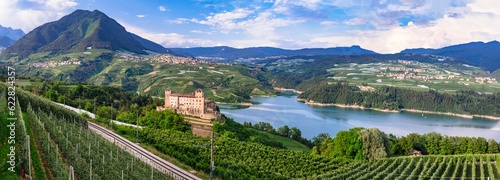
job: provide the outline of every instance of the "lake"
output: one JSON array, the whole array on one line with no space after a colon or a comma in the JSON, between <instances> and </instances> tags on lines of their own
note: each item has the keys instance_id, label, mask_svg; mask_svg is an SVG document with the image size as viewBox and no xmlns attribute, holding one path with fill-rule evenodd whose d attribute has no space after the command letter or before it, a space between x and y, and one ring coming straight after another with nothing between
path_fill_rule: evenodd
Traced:
<instances>
[{"instance_id":1,"label":"lake","mask_svg":"<svg viewBox=\"0 0 500 180\"><path fill-rule=\"evenodd\" d=\"M480 119L479 118L469 119L452 116L403 112L399 113L389 113L370 110L350 109L346 108L330 107L312 106L296 101L296 96L275 96L277 97L253 98L252 101L259 102L260 104L245 107L229 105L219 105L222 113L240 123L246 121L254 124L258 122L267 122L276 128L286 125L299 128L302 132L302 136L309 139L321 133L328 133L333 137L337 132L355 127L377 128L388 134L391 133L397 136L406 135L413 132L421 134L431 132L437 132L441 134L452 136L468 136L490 138L500 141L500 121L496 120Z\"/></svg>"}]
</instances>

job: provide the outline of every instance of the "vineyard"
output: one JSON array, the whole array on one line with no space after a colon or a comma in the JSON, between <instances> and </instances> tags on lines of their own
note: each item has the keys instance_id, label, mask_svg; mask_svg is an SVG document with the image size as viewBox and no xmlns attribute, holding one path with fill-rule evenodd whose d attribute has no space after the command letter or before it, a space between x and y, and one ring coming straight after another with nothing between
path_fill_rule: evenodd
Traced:
<instances>
[{"instance_id":1,"label":"vineyard","mask_svg":"<svg viewBox=\"0 0 500 180\"><path fill-rule=\"evenodd\" d=\"M238 141L232 138L223 135L216 138L214 151L215 167L214 175L219 178L224 179L287 179L303 177L309 177L332 171L350 163L352 161L317 156L313 156L308 153L270 147L259 143ZM177 159L194 168L209 172L209 160L210 156L209 139L182 132L170 130L146 130L140 131L140 138L143 143L151 144L160 151Z\"/></svg>"},{"instance_id":2,"label":"vineyard","mask_svg":"<svg viewBox=\"0 0 500 180\"><path fill-rule=\"evenodd\" d=\"M30 175L31 163L28 154L26 129L24 121L28 121L34 137L29 137L29 140L35 142L47 168L50 179L91 179L96 180L103 179L170 179L170 178L105 139L89 130L86 121L77 114L52 103L44 99L35 96L20 90L16 90L19 102L15 110L17 119L16 129L20 158L21 172ZM21 114L26 114L28 118L23 119ZM2 103L1 108L5 108L6 103ZM5 102L5 96L2 96L2 102Z\"/></svg>"},{"instance_id":3,"label":"vineyard","mask_svg":"<svg viewBox=\"0 0 500 180\"><path fill-rule=\"evenodd\" d=\"M423 156L415 157L393 158L383 159L371 162L367 162L359 161L329 173L318 176L312 179L370 179L379 180L406 179L417 180L440 179L459 179L463 180L468 179L499 179L500 175L497 163L500 159L500 155L462 155L458 156Z\"/></svg>"},{"instance_id":4,"label":"vineyard","mask_svg":"<svg viewBox=\"0 0 500 180\"><path fill-rule=\"evenodd\" d=\"M500 155L465 155L431 156L403 157L389 158L372 161L354 161L328 158L320 156L316 156L301 152L279 149L252 142L241 142L223 135L216 140L215 160L216 164L215 175L223 179L291 179L295 178L312 179L378 179L382 180L403 179L412 179L417 180L430 179L500 179L499 167ZM141 133L141 138L166 154L173 156L189 165L198 169L208 168L209 150L202 145L209 143L209 139L192 136L190 134L172 131L154 131L146 130Z\"/></svg>"}]
</instances>

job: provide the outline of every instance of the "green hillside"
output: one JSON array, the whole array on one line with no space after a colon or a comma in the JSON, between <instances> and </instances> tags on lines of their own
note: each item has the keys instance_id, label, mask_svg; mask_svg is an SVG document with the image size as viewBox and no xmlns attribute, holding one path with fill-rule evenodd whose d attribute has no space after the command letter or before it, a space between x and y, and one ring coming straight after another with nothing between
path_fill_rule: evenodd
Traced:
<instances>
[{"instance_id":1,"label":"green hillside","mask_svg":"<svg viewBox=\"0 0 500 180\"><path fill-rule=\"evenodd\" d=\"M269 78L274 85L280 87L297 89L303 91L314 85L321 81L325 82L346 81L353 85L366 86L377 88L384 86L392 86L421 91L435 90L441 92L454 92L462 90L474 90L478 92L489 94L493 93L500 92L500 85L496 73L491 74L482 68L469 65L462 61L442 56L433 56L393 54L395 55L371 55L349 56L324 56L296 57L265 61L258 63L268 70L270 74Z\"/></svg>"},{"instance_id":2,"label":"green hillside","mask_svg":"<svg viewBox=\"0 0 500 180\"><path fill-rule=\"evenodd\" d=\"M102 49L92 49L83 51L57 55L52 55L48 53L35 53L17 62L12 58L7 62L14 63L18 74L23 76L36 77L70 83L75 82L84 82L100 86L114 86L123 88L128 91L159 97L163 97L165 88L170 87L174 92L187 93L192 93L199 88L205 90L205 96L218 102L248 102L251 96L269 96L274 95L274 91L264 77L265 72L248 65L238 64L219 64L194 61L190 59L168 55L133 55ZM182 63L154 61L163 58L168 58L176 60L183 59L187 61Z\"/></svg>"}]
</instances>

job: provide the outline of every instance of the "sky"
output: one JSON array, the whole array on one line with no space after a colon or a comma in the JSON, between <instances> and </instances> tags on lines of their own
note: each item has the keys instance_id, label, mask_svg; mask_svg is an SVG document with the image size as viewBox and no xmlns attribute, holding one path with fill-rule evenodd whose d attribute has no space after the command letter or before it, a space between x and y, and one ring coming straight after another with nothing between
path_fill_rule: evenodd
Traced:
<instances>
[{"instance_id":1,"label":"sky","mask_svg":"<svg viewBox=\"0 0 500 180\"><path fill-rule=\"evenodd\" d=\"M356 45L380 53L395 53L408 48L438 48L451 45L477 41L487 42L500 39L500 1L496 0L242 0L238 1L216 0L0 0L0 25L20 29L27 32L45 23L57 20L77 9L98 10L103 12L120 23L129 31L167 47L195 47L228 46L239 48L268 46L289 49L348 46Z\"/></svg>"}]
</instances>

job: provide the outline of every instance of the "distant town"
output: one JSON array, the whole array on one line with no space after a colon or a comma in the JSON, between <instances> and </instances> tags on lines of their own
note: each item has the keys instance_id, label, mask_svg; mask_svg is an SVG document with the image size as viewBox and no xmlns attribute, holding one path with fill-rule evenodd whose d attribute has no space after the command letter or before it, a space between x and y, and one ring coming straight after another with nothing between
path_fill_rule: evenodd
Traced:
<instances>
[{"instance_id":1,"label":"distant town","mask_svg":"<svg viewBox=\"0 0 500 180\"><path fill-rule=\"evenodd\" d=\"M131 53L127 53L119 52L114 55L114 58L120 59L137 62L154 62L158 63L181 64L185 64L196 65L200 64L223 65L232 65L232 63L213 62L204 60L194 59L188 57L184 57L174 56L166 54L145 56L139 56ZM80 65L84 60L88 60L88 58L81 57L77 58L73 57L73 58L66 57L61 60L52 60L41 62L30 63L28 64L30 67L43 68L54 68L59 66L74 65ZM82 55L90 55L92 52L85 51Z\"/></svg>"}]
</instances>

